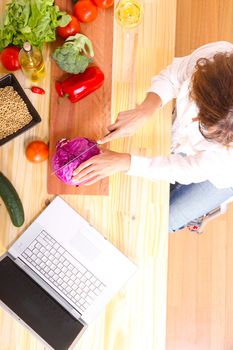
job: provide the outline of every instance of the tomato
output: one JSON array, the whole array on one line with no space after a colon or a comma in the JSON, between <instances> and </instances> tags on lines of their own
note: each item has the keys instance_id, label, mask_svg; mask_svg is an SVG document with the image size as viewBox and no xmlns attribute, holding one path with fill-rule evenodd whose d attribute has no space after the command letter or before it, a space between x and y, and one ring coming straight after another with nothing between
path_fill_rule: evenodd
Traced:
<instances>
[{"instance_id":1,"label":"tomato","mask_svg":"<svg viewBox=\"0 0 233 350\"><path fill-rule=\"evenodd\" d=\"M74 5L73 12L74 10L74 15L77 17L80 22L87 23L91 22L95 20L98 14L98 10L91 0L81 0L83 1L79 1Z\"/></svg>"},{"instance_id":2,"label":"tomato","mask_svg":"<svg viewBox=\"0 0 233 350\"><path fill-rule=\"evenodd\" d=\"M20 50L18 47L14 46L11 46L4 48L1 54L1 60L3 65L6 69L10 71L14 71L19 69L21 68L20 65L18 56L20 51Z\"/></svg>"},{"instance_id":3,"label":"tomato","mask_svg":"<svg viewBox=\"0 0 233 350\"><path fill-rule=\"evenodd\" d=\"M45 142L41 141L33 141L29 143L26 148L26 156L28 160L34 163L39 163L47 159L48 158L49 150L48 146Z\"/></svg>"},{"instance_id":4,"label":"tomato","mask_svg":"<svg viewBox=\"0 0 233 350\"><path fill-rule=\"evenodd\" d=\"M114 0L92 0L94 4L98 7L103 8L103 9L108 8L112 6L114 2Z\"/></svg>"},{"instance_id":5,"label":"tomato","mask_svg":"<svg viewBox=\"0 0 233 350\"><path fill-rule=\"evenodd\" d=\"M70 36L73 35L74 35L80 32L80 26L79 22L77 18L71 15L70 14L71 20L65 27L58 27L57 30L58 35L65 39Z\"/></svg>"}]
</instances>

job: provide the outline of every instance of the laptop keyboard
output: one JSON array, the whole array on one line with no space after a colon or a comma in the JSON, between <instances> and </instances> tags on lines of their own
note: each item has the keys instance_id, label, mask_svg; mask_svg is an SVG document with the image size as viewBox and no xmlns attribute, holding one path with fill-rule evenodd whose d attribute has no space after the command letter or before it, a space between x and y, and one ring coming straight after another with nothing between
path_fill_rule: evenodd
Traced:
<instances>
[{"instance_id":1,"label":"laptop keyboard","mask_svg":"<svg viewBox=\"0 0 233 350\"><path fill-rule=\"evenodd\" d=\"M22 254L25 260L29 262L33 267L43 275L45 280L48 279L50 285L55 286L56 289L74 304L77 308L84 312L95 300L100 294L106 286L77 260L70 254L53 238L49 234L43 230L30 245L30 246L26 248Z\"/></svg>"}]
</instances>

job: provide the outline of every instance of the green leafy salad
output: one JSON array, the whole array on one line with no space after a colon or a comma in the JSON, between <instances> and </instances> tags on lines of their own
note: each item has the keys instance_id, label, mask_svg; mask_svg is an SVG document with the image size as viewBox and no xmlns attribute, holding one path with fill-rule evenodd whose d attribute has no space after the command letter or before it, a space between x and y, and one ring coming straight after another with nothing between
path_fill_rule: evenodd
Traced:
<instances>
[{"instance_id":1,"label":"green leafy salad","mask_svg":"<svg viewBox=\"0 0 233 350\"><path fill-rule=\"evenodd\" d=\"M61 26L66 26L72 18L64 12L60 11L58 6L54 4L54 0L14 0L7 5L7 9L4 17L3 22L0 26L0 51L4 48L11 44L22 47L24 42L29 41L33 46L42 47L43 43L54 41L56 38L56 27Z\"/></svg>"}]
</instances>

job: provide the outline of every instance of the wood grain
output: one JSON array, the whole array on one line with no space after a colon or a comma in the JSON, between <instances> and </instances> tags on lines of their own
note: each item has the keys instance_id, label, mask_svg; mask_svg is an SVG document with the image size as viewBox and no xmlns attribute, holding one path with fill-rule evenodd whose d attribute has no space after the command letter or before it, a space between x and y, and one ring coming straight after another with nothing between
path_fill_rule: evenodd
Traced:
<instances>
[{"instance_id":1,"label":"wood grain","mask_svg":"<svg viewBox=\"0 0 233 350\"><path fill-rule=\"evenodd\" d=\"M92 41L95 55L93 64L98 66L104 72L105 78L104 85L96 91L92 93L77 103L72 103L67 99L61 99L58 95L55 89L55 82L64 80L68 75L59 68L54 60L52 60L51 67L51 89L50 112L50 160L55 151L57 142L62 138L72 139L76 137L86 137L92 140L97 140L103 137L107 132L107 126L110 125L111 117L112 70L113 31L113 8L104 11L100 10L97 18L94 22L86 24L81 24L82 33L84 34ZM108 179L104 179L91 186L84 186L76 187L65 184L53 174L52 176L51 161L49 161L48 176L48 192L52 194L72 194L95 195L108 195ZM56 4L63 10L72 13L72 1L56 0ZM59 39L52 45L51 51L53 52L55 48L63 44L65 40ZM107 32L102 28L108 28ZM101 147L106 149L106 146Z\"/></svg>"},{"instance_id":2,"label":"wood grain","mask_svg":"<svg viewBox=\"0 0 233 350\"><path fill-rule=\"evenodd\" d=\"M90 327L82 337L74 350L165 350L167 279L168 207L168 184L159 182L153 183L144 179L117 174L109 178L109 196L63 195L63 198L118 248L138 265L138 272L116 296L96 321ZM118 112L126 110L141 102L151 81L151 77L171 62L174 55L176 0L144 0L145 12L144 21L137 31L125 32L114 22L112 98L112 122L116 117ZM26 216L25 225L19 229L13 227L2 201L0 208L0 249L3 253L7 248L45 207L45 201L54 197L47 194L47 162L36 165L28 162L24 155L24 147L30 138L40 138L48 141L49 131L50 75L49 71L50 63L49 53L45 51L47 74L43 86L46 90L46 95L42 96L33 95L29 92L30 97L42 117L42 122L36 127L12 142L0 148L0 168L16 187L22 200ZM172 106L168 105L165 109L158 111L147 125L131 138L118 140L109 145L112 150L150 156L169 153L170 139L170 118ZM4 311L0 310L0 350L44 350L44 346ZM4 9L6 1L0 1L0 12ZM17 73L23 84L22 75Z\"/></svg>"},{"instance_id":3,"label":"wood grain","mask_svg":"<svg viewBox=\"0 0 233 350\"><path fill-rule=\"evenodd\" d=\"M233 344L233 297L232 293L233 277L232 269L233 243L232 237L233 223L233 206L231 205L228 213L209 223L206 227L202 235L192 234L185 230L170 236L169 243L168 295L167 330L167 350L233 350ZM186 55L196 48L206 43L221 40L233 41L233 1L223 0L194 0L177 0L177 9L176 56Z\"/></svg>"}]
</instances>

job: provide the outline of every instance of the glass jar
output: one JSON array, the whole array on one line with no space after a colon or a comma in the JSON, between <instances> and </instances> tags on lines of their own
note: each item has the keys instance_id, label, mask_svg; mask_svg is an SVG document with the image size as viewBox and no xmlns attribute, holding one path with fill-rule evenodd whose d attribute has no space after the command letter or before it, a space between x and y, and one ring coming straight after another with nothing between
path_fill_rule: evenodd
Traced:
<instances>
[{"instance_id":1,"label":"glass jar","mask_svg":"<svg viewBox=\"0 0 233 350\"><path fill-rule=\"evenodd\" d=\"M119 0L119 1L116 6L115 11L115 16L117 21L124 29L128 29L133 28L137 26L141 23L143 16L144 11L142 1L136 0Z\"/></svg>"}]
</instances>

